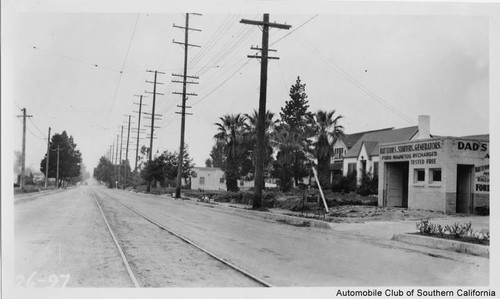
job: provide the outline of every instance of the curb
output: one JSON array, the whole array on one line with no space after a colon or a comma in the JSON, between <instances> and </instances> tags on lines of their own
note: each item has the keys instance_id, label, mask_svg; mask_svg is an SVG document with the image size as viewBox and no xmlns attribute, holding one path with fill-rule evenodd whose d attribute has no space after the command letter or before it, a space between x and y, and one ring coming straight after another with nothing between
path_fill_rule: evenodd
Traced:
<instances>
[{"instance_id":1,"label":"curb","mask_svg":"<svg viewBox=\"0 0 500 299\"><path fill-rule=\"evenodd\" d=\"M278 214L270 212L265 212L250 210L245 210L237 208L230 207L226 207L218 205L208 203L198 202L196 198L186 197L184 196L182 197L190 200L184 201L186 203L209 207L216 208L222 211L240 215L246 217L257 217L266 220L290 225L304 227L314 227L324 229L332 229L331 223L314 219Z\"/></svg>"},{"instance_id":2,"label":"curb","mask_svg":"<svg viewBox=\"0 0 500 299\"><path fill-rule=\"evenodd\" d=\"M416 235L412 234L405 233L403 234L395 234L392 238L392 240L400 241L406 243L414 245L419 245L427 247L433 248L464 253L489 258L489 246L468 243L439 238Z\"/></svg>"}]
</instances>

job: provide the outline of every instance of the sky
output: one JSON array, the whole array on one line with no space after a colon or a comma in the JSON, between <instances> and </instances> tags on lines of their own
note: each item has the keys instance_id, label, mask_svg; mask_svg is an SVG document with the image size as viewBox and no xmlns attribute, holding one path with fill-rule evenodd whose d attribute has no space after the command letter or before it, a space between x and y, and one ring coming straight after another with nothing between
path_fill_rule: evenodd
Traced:
<instances>
[{"instance_id":1,"label":"sky","mask_svg":"<svg viewBox=\"0 0 500 299\"><path fill-rule=\"evenodd\" d=\"M491 18L474 12L475 6L451 5L441 7L424 4L401 8L394 4L384 9L361 5L337 10L335 6L309 6L305 9L271 7L270 21L292 25L290 30L270 29L270 45L279 60L269 60L267 107L278 116L297 77L305 84L311 111L334 110L343 117L340 124L350 133L389 127L399 128L416 125L419 114L431 115L431 134L454 136L490 133L490 67ZM127 115L132 114L133 128L137 128L137 95L147 95L145 110L151 114L152 100L152 87L153 74L145 70L156 70L166 73L158 75L158 85L155 112L163 116L154 124L161 127L155 130L154 151L177 151L180 143L180 115L176 113L182 97L171 93L182 91L182 84L172 83L173 73L182 74L184 48L172 41L183 41L184 31L172 25L184 26L185 14L179 11L136 9L75 12L63 9L38 9L33 1L35 9L8 1L3 5L2 54L2 83L9 96L2 98L2 111L7 104L11 124L2 128L4 135L11 138L11 148L3 149L10 154L21 150L22 132L21 107L34 117L27 120L26 150L26 167L38 170L45 153L48 127L52 127L52 134L65 131L72 136L82 154L83 162L90 171L108 151L124 125L123 156L124 160L127 134ZM190 26L203 31L190 31L188 42L202 47L189 47L188 75L199 76L198 84L191 84L187 91L199 95L189 97L187 105L192 106L186 119L186 140L190 154L197 166L204 166L214 142L215 124L223 114L250 113L259 106L260 61L246 57L256 53L249 47L261 45L261 31L258 26L240 24L241 19L262 20L261 9L251 8L246 12L245 7L233 10L208 8L199 16L190 15ZM136 134L130 134L129 158L134 165ZM149 140L141 139L140 145L149 145ZM142 118L141 127L148 121Z\"/></svg>"}]
</instances>

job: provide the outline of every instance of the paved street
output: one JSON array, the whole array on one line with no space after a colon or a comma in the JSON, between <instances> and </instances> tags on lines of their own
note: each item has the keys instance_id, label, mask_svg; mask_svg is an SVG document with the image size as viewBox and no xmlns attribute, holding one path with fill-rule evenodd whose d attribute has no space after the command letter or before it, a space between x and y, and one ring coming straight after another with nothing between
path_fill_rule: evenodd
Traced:
<instances>
[{"instance_id":1,"label":"paved street","mask_svg":"<svg viewBox=\"0 0 500 299\"><path fill-rule=\"evenodd\" d=\"M20 284L33 274L39 280L48 279L51 274L60 276L59 284L64 283L62 275L70 274L67 287L134 287L92 194L96 195L110 225L141 287L206 286L258 286L258 284L140 217L119 203L126 205L216 255L274 286L419 286L488 285L489 259L456 253L403 244L378 235L369 236L344 226L330 230L294 226L267 221L254 217L247 217L162 196L139 194L92 185L81 187L24 201L15 205L15 270Z\"/></svg>"}]
</instances>

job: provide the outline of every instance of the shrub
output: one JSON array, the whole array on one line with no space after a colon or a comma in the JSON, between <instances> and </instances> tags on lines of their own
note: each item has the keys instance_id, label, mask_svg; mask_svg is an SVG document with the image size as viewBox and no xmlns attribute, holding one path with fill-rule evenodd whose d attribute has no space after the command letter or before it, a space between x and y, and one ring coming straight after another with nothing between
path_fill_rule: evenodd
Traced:
<instances>
[{"instance_id":1,"label":"shrub","mask_svg":"<svg viewBox=\"0 0 500 299\"><path fill-rule=\"evenodd\" d=\"M455 238L461 238L465 236L469 233L471 232L471 227L472 225L470 221L469 223L464 224L454 223L452 226L446 225L444 229L448 233Z\"/></svg>"},{"instance_id":2,"label":"shrub","mask_svg":"<svg viewBox=\"0 0 500 299\"><path fill-rule=\"evenodd\" d=\"M363 173L360 185L357 188L357 193L364 196L374 194L378 194L378 178L377 176L373 176L369 173Z\"/></svg>"},{"instance_id":3,"label":"shrub","mask_svg":"<svg viewBox=\"0 0 500 299\"><path fill-rule=\"evenodd\" d=\"M422 234L428 235L432 235L436 234L437 230L437 228L435 224L429 222L429 220L422 220L415 226L417 226L417 230Z\"/></svg>"},{"instance_id":4,"label":"shrub","mask_svg":"<svg viewBox=\"0 0 500 299\"><path fill-rule=\"evenodd\" d=\"M348 193L355 190L356 188L356 177L355 175L351 175L346 177L342 176L343 177L334 178L331 189L333 192L344 193Z\"/></svg>"}]
</instances>

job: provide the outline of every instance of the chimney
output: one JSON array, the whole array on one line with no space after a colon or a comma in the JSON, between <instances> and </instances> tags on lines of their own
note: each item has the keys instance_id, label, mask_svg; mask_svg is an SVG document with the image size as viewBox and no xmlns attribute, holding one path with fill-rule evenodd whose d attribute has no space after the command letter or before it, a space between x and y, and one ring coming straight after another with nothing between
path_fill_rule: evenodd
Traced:
<instances>
[{"instance_id":1,"label":"chimney","mask_svg":"<svg viewBox=\"0 0 500 299\"><path fill-rule=\"evenodd\" d=\"M430 116L428 115L419 115L418 118L418 138L416 139L426 139L430 138Z\"/></svg>"}]
</instances>

